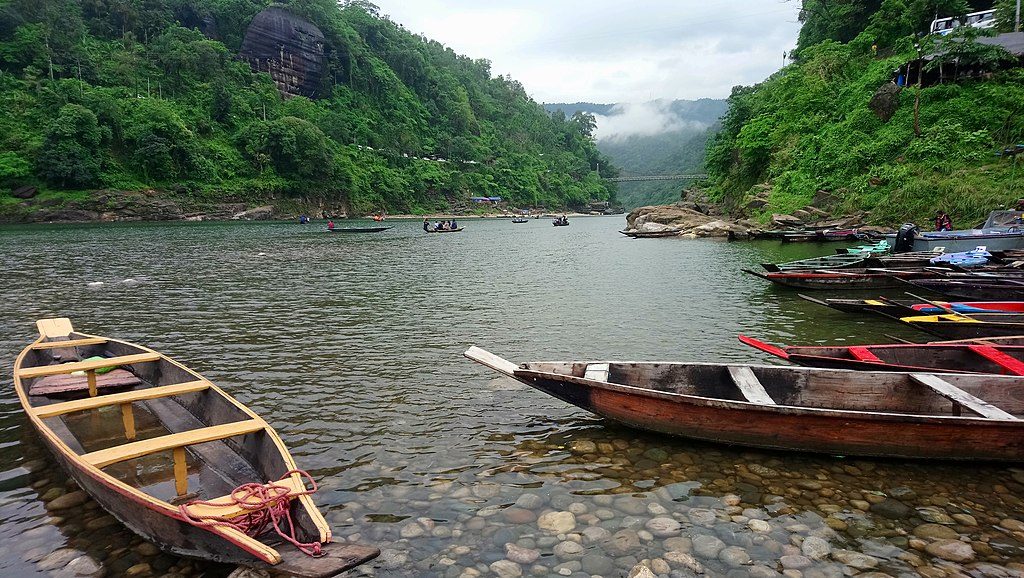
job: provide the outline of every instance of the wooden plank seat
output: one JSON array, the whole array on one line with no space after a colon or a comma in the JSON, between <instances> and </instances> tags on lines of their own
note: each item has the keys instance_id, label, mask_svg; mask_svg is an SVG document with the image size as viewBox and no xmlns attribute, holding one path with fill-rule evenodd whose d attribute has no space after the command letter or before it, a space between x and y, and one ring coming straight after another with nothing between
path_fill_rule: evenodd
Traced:
<instances>
[{"instance_id":1,"label":"wooden plank seat","mask_svg":"<svg viewBox=\"0 0 1024 578\"><path fill-rule=\"evenodd\" d=\"M775 405L776 403L767 392L752 370L746 366L729 366L728 370L733 380L746 400L752 403L768 405Z\"/></svg>"},{"instance_id":2,"label":"wooden plank seat","mask_svg":"<svg viewBox=\"0 0 1024 578\"><path fill-rule=\"evenodd\" d=\"M162 358L159 353L141 353L136 354L106 358L88 361L81 361L25 368L18 370L18 377L23 379L66 374L82 371L88 372L108 367L158 361Z\"/></svg>"},{"instance_id":3,"label":"wooden plank seat","mask_svg":"<svg viewBox=\"0 0 1024 578\"><path fill-rule=\"evenodd\" d=\"M42 406L32 410L35 415L42 418L52 417L74 412L121 404L186 394L205 390L210 387L210 382L203 380L198 380L184 383L113 394L104 395Z\"/></svg>"},{"instance_id":4,"label":"wooden plank seat","mask_svg":"<svg viewBox=\"0 0 1024 578\"><path fill-rule=\"evenodd\" d=\"M858 346L852 346L848 348L848 350L852 357L858 361L873 362L881 362L883 361L867 348Z\"/></svg>"},{"instance_id":5,"label":"wooden plank seat","mask_svg":"<svg viewBox=\"0 0 1024 578\"><path fill-rule=\"evenodd\" d=\"M103 338L83 338L79 339L45 342L34 343L30 348L39 350L48 349L71 348L92 345L99 345L107 343L107 339Z\"/></svg>"},{"instance_id":6,"label":"wooden plank seat","mask_svg":"<svg viewBox=\"0 0 1024 578\"><path fill-rule=\"evenodd\" d=\"M231 495L227 495L209 500L205 500L206 503L187 504L186 508L189 514L196 518L207 518L212 517L233 518L252 511L241 506L237 502ZM300 476L292 475L285 479L273 482L272 485L288 487L288 499L293 499L307 490L303 480ZM259 504L251 500L246 503L253 505ZM264 484L268 486L272 484Z\"/></svg>"},{"instance_id":7,"label":"wooden plank seat","mask_svg":"<svg viewBox=\"0 0 1024 578\"><path fill-rule=\"evenodd\" d=\"M186 446L209 442L260 431L267 427L266 422L261 419L252 419L197 429L129 443L88 453L81 456L84 461L96 467L101 468L116 463L168 450L178 450Z\"/></svg>"},{"instance_id":8,"label":"wooden plank seat","mask_svg":"<svg viewBox=\"0 0 1024 578\"><path fill-rule=\"evenodd\" d=\"M955 406L962 406L974 413L987 419L1006 420L1018 420L1015 416L1008 413L932 374L910 374L910 379L931 389L936 393L953 402Z\"/></svg>"},{"instance_id":9,"label":"wooden plank seat","mask_svg":"<svg viewBox=\"0 0 1024 578\"><path fill-rule=\"evenodd\" d=\"M28 395L33 396L43 396L80 391L84 391L89 389L88 377L84 375L52 375L35 380L29 388ZM128 387L141 384L142 380L127 370L121 369L116 369L108 373L95 376L97 390Z\"/></svg>"},{"instance_id":10,"label":"wooden plank seat","mask_svg":"<svg viewBox=\"0 0 1024 578\"><path fill-rule=\"evenodd\" d=\"M586 366L584 378L586 379L603 382L607 382L609 377L610 372L609 363L594 363Z\"/></svg>"},{"instance_id":11,"label":"wooden plank seat","mask_svg":"<svg viewBox=\"0 0 1024 578\"><path fill-rule=\"evenodd\" d=\"M1010 373L1014 375L1024 375L1024 363L1017 359L1001 351L994 347L985 345L969 345L968 349L1005 369Z\"/></svg>"}]
</instances>

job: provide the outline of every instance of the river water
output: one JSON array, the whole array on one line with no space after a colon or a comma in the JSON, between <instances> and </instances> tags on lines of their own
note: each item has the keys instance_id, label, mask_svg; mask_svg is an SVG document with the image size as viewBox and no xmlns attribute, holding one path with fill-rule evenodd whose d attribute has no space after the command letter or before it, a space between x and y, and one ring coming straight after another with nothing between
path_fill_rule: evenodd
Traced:
<instances>
[{"instance_id":1,"label":"river water","mask_svg":"<svg viewBox=\"0 0 1024 578\"><path fill-rule=\"evenodd\" d=\"M384 554L352 574L384 576L623 576L639 562L663 576L842 576L946 576L1015 575L1024 565L1023 471L1000 465L935 464L760 452L649 435L615 425L466 361L460 354L474 343L517 362L546 359L624 359L771 362L735 341L740 332L783 343L878 342L888 335L921 338L897 326L823 309L740 271L757 263L826 254L835 246L624 238L622 217L574 218L570 227L553 228L548 221L466 220L461 234L424 235L418 222L395 222L392 230L377 234L326 234L319 226L284 223L164 223L6 227L1 229L0 372L9 385L14 356L35 337L34 320L51 316L70 316L78 330L143 343L180 360L220 385L276 426L298 462L322 483L316 499L339 539L377 545ZM0 575L224 575L232 569L159 554L90 502L75 504L74 487L45 454L9 386L0 397Z\"/></svg>"}]
</instances>

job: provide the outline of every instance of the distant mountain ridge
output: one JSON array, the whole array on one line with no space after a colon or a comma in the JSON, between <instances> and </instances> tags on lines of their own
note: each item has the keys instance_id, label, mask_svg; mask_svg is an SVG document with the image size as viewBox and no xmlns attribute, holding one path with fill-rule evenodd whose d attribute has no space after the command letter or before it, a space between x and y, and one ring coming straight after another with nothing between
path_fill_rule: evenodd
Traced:
<instances>
[{"instance_id":1,"label":"distant mountain ridge","mask_svg":"<svg viewBox=\"0 0 1024 578\"><path fill-rule=\"evenodd\" d=\"M643 103L625 103L607 104L582 102L544 104L545 109L550 112L561 110L568 118L579 111L593 114L597 121L596 133L598 149L610 158L621 170L622 176L629 176L702 173L707 140L719 129L719 120L729 107L725 99L700 99L696 100L656 100ZM627 208L678 201L681 192L689 183L681 181L620 182L618 199Z\"/></svg>"}]
</instances>

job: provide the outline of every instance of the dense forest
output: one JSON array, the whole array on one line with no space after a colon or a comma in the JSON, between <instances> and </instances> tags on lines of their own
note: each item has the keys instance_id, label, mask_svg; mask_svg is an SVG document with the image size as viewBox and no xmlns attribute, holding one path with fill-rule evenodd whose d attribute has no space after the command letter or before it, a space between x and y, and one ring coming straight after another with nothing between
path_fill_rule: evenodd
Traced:
<instances>
[{"instance_id":1,"label":"dense forest","mask_svg":"<svg viewBox=\"0 0 1024 578\"><path fill-rule=\"evenodd\" d=\"M802 27L792 63L759 85L734 88L721 129L710 146L706 160L711 194L733 208L744 204L756 184L769 183L772 191L761 217L788 212L814 202L835 213L867 212L872 222L891 225L907 220L925 221L939 207L951 212L958 225L971 226L994 208L1010 204L1024 193L1014 170L1015 158L996 154L1024 141L1024 76L1019 59L1000 48L977 43L978 30L966 28L944 37L925 35L935 14L954 16L993 6L989 3L952 0L802 0ZM902 87L890 83L915 60L926 76L942 76L940 81ZM869 104L881 87L890 87L895 95L890 119ZM998 1L999 30L1011 29L1012 1Z\"/></svg>"},{"instance_id":2,"label":"dense forest","mask_svg":"<svg viewBox=\"0 0 1024 578\"><path fill-rule=\"evenodd\" d=\"M620 169L623 176L694 174L703 172L706 145L709 139L718 129L719 118L726 112L726 102L720 99L700 99L696 100L676 100L654 107L641 105L642 110L656 109L663 124L663 128L651 134L633 131L607 133L602 131L602 123L615 121L614 117L623 117L631 121L636 118L636 106L627 104L566 103L549 103L544 105L548 111L562 110L568 116L582 112L594 115L597 120L597 147ZM641 206L671 203L678 200L683 189L690 186L693 182L676 180L657 181L629 181L619 183L617 199L627 210Z\"/></svg>"},{"instance_id":3,"label":"dense forest","mask_svg":"<svg viewBox=\"0 0 1024 578\"><path fill-rule=\"evenodd\" d=\"M9 191L26 186L38 187L47 202L84 198L97 189L132 191L156 189L160 194L257 202L272 198L317 198L341 203L356 214L380 211L417 213L450 210L472 196L502 196L514 206L573 207L614 197L614 187L601 179L617 173L593 142L594 118L588 114L547 114L513 78L492 76L489 61L458 55L438 42L410 33L365 1L289 0L275 4L315 24L323 32L324 73L313 97L282 97L269 74L255 72L237 56L250 22L271 0L0 0L0 163L0 214L25 209Z\"/></svg>"}]
</instances>

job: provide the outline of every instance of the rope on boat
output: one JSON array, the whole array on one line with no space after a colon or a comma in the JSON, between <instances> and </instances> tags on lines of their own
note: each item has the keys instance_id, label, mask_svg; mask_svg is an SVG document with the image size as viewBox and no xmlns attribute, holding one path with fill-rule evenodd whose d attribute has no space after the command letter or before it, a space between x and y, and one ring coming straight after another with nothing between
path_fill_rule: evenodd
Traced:
<instances>
[{"instance_id":1,"label":"rope on boat","mask_svg":"<svg viewBox=\"0 0 1024 578\"><path fill-rule=\"evenodd\" d=\"M290 513L290 500L296 497L313 494L319 488L312 476L304 470L295 469L285 473L279 480L283 480L294 474L299 474L309 481L313 488L293 493L292 488L272 482L266 484L252 483L243 484L232 491L229 495L229 503L195 500L179 506L179 512L186 522L199 527L225 526L233 528L251 537L256 537L264 533L271 525L278 535L304 553L312 557L322 557L322 543L318 541L305 543L299 542L296 536L296 529ZM236 517L210 516L195 515L189 511L189 506L201 505L214 507L235 506L247 512ZM281 528L281 520L287 521L287 530Z\"/></svg>"}]
</instances>

